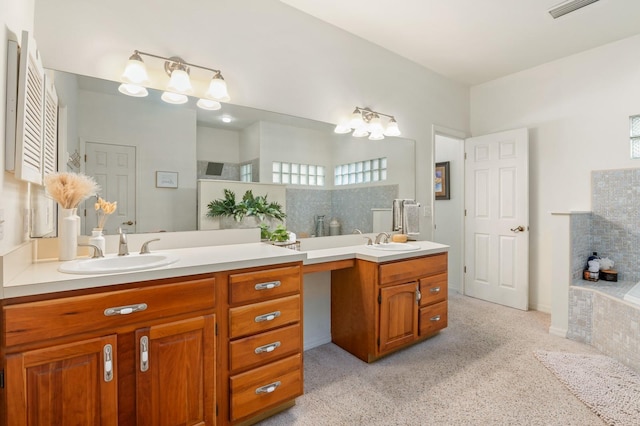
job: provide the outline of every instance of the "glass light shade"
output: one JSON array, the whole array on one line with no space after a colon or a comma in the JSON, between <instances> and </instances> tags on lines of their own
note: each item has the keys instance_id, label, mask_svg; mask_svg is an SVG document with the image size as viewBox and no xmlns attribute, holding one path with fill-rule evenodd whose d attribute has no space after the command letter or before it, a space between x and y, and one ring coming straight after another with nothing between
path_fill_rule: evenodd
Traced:
<instances>
[{"instance_id":1,"label":"glass light shade","mask_svg":"<svg viewBox=\"0 0 640 426\"><path fill-rule=\"evenodd\" d=\"M376 114L375 114L368 124L370 133L378 133L382 134L383 130L383 129L380 117Z\"/></svg>"},{"instance_id":2,"label":"glass light shade","mask_svg":"<svg viewBox=\"0 0 640 426\"><path fill-rule=\"evenodd\" d=\"M221 105L219 102L209 99L202 98L198 100L197 105L200 108L206 110L212 110L212 111L221 109Z\"/></svg>"},{"instance_id":3,"label":"glass light shade","mask_svg":"<svg viewBox=\"0 0 640 426\"><path fill-rule=\"evenodd\" d=\"M393 119L391 119L388 124L385 131L384 130L384 135L393 137L402 135L401 134L397 122Z\"/></svg>"},{"instance_id":4,"label":"glass light shade","mask_svg":"<svg viewBox=\"0 0 640 426\"><path fill-rule=\"evenodd\" d=\"M351 132L351 128L348 124L342 123L340 123L335 127L334 132L338 134L344 134L349 133Z\"/></svg>"},{"instance_id":5,"label":"glass light shade","mask_svg":"<svg viewBox=\"0 0 640 426\"><path fill-rule=\"evenodd\" d=\"M192 91L192 87L189 76L187 72L181 69L176 69L171 72L171 77L167 89L168 91L180 93L189 93Z\"/></svg>"},{"instance_id":6,"label":"glass light shade","mask_svg":"<svg viewBox=\"0 0 640 426\"><path fill-rule=\"evenodd\" d=\"M369 133L365 127L364 126L362 127L357 129L353 132L352 136L357 137L365 137L369 135Z\"/></svg>"},{"instance_id":7,"label":"glass light shade","mask_svg":"<svg viewBox=\"0 0 640 426\"><path fill-rule=\"evenodd\" d=\"M172 104L183 104L187 102L188 101L188 97L186 95L177 93L170 92L164 91L161 97L162 101Z\"/></svg>"},{"instance_id":8,"label":"glass light shade","mask_svg":"<svg viewBox=\"0 0 640 426\"><path fill-rule=\"evenodd\" d=\"M148 84L149 80L145 65L139 55L135 54L129 58L126 66L124 71L121 77L122 81L126 83L142 85L143 84Z\"/></svg>"},{"instance_id":9,"label":"glass light shade","mask_svg":"<svg viewBox=\"0 0 640 426\"><path fill-rule=\"evenodd\" d=\"M365 124L362 118L362 114L358 111L354 111L350 120L349 124L352 129L356 129L361 128Z\"/></svg>"},{"instance_id":10,"label":"glass light shade","mask_svg":"<svg viewBox=\"0 0 640 426\"><path fill-rule=\"evenodd\" d=\"M118 91L123 94L134 97L144 97L148 96L148 92L146 88L135 84L122 83L118 88Z\"/></svg>"},{"instance_id":11,"label":"glass light shade","mask_svg":"<svg viewBox=\"0 0 640 426\"><path fill-rule=\"evenodd\" d=\"M384 139L384 136L382 132L380 131L376 131L371 133L368 139L371 140L380 140Z\"/></svg>"},{"instance_id":12,"label":"glass light shade","mask_svg":"<svg viewBox=\"0 0 640 426\"><path fill-rule=\"evenodd\" d=\"M230 100L227 88L226 82L220 74L215 74L210 83L207 91L205 95L206 97L214 99L218 101L226 102Z\"/></svg>"}]
</instances>

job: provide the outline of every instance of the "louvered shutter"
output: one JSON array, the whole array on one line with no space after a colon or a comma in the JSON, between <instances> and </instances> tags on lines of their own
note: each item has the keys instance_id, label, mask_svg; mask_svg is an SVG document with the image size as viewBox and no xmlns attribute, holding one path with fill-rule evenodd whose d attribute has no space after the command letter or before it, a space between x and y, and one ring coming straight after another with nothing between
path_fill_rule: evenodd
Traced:
<instances>
[{"instance_id":1,"label":"louvered shutter","mask_svg":"<svg viewBox=\"0 0 640 426\"><path fill-rule=\"evenodd\" d=\"M58 120L58 99L53 80L47 75L45 78L45 93L44 101L43 138L44 142L43 157L43 177L47 174L57 171L57 142Z\"/></svg>"}]
</instances>

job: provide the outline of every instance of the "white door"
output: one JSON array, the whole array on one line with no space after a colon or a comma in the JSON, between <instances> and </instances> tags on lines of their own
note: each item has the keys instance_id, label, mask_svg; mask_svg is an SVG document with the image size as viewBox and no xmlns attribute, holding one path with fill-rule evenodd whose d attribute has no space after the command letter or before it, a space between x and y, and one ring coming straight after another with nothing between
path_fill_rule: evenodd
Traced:
<instances>
[{"instance_id":1,"label":"white door","mask_svg":"<svg viewBox=\"0 0 640 426\"><path fill-rule=\"evenodd\" d=\"M528 219L528 129L518 129L466 139L465 144L466 159L465 166L465 206L466 210L465 225L465 295L524 310L528 310Z\"/></svg>"},{"instance_id":2,"label":"white door","mask_svg":"<svg viewBox=\"0 0 640 426\"><path fill-rule=\"evenodd\" d=\"M136 233L136 148L132 146L116 145L86 142L85 147L85 174L94 177L101 188L100 196L110 202L117 201L117 209L106 221L104 228L104 234L117 234L119 226L128 233ZM85 229L85 234L91 235L91 231L97 224L97 217L94 207L95 199L91 198L86 202Z\"/></svg>"}]
</instances>

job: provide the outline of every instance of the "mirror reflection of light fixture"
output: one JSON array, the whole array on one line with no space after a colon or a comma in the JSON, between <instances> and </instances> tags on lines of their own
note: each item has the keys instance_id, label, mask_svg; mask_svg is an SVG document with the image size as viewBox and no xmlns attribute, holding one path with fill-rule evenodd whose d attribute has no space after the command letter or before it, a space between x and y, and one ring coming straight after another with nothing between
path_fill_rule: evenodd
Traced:
<instances>
[{"instance_id":1,"label":"mirror reflection of light fixture","mask_svg":"<svg viewBox=\"0 0 640 426\"><path fill-rule=\"evenodd\" d=\"M220 102L226 102L230 100L225 80L219 70L188 63L179 57L165 57L136 50L129 59L121 78L122 83L118 89L120 93L130 96L143 97L149 95L145 86L150 84L146 68L141 55L164 60L164 70L170 78L165 91L160 98L164 101L173 104L182 104L188 102L188 94L194 93L190 75L191 68L198 68L213 73L207 92L201 96L197 103L198 107L207 110L217 110L221 108Z\"/></svg>"},{"instance_id":2,"label":"mirror reflection of light fixture","mask_svg":"<svg viewBox=\"0 0 640 426\"><path fill-rule=\"evenodd\" d=\"M382 113L366 108L356 107L349 121L339 123L334 130L335 133L344 134L349 133L353 130L352 136L357 137L364 137L368 136L370 140L382 140L386 136L392 137L401 135L397 122L394 116ZM382 122L380 115L389 119L385 127Z\"/></svg>"}]
</instances>

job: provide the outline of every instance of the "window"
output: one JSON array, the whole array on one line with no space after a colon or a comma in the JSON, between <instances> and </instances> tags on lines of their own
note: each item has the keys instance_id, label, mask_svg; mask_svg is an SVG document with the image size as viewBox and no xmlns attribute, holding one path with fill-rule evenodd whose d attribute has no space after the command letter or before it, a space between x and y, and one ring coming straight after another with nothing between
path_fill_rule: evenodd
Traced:
<instances>
[{"instance_id":1,"label":"window","mask_svg":"<svg viewBox=\"0 0 640 426\"><path fill-rule=\"evenodd\" d=\"M630 116L630 135L631 157L633 159L640 159L640 115Z\"/></svg>"},{"instance_id":2,"label":"window","mask_svg":"<svg viewBox=\"0 0 640 426\"><path fill-rule=\"evenodd\" d=\"M335 166L334 180L335 185L348 185L373 182L384 181L387 179L387 157L351 163Z\"/></svg>"},{"instance_id":3,"label":"window","mask_svg":"<svg viewBox=\"0 0 640 426\"><path fill-rule=\"evenodd\" d=\"M325 173L324 166L293 163L281 162L272 162L272 179L273 183L277 183L297 185L324 186L325 184Z\"/></svg>"},{"instance_id":4,"label":"window","mask_svg":"<svg viewBox=\"0 0 640 426\"><path fill-rule=\"evenodd\" d=\"M248 163L246 164L242 164L240 167L240 181L245 182L252 182L252 164Z\"/></svg>"}]
</instances>

